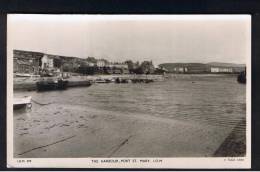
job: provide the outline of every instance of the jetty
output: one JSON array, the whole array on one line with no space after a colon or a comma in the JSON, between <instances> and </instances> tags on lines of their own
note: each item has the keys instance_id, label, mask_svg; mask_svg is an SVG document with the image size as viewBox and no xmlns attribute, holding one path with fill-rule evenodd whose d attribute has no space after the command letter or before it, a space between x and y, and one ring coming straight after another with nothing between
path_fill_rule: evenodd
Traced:
<instances>
[{"instance_id":1,"label":"jetty","mask_svg":"<svg viewBox=\"0 0 260 172\"><path fill-rule=\"evenodd\" d=\"M14 78L14 80L13 89L19 91L36 91L34 90L40 91L59 90L64 90L71 87L88 87L92 85L92 81L85 78L76 77L74 78L63 79L54 77L42 77L35 79L34 77L33 79L28 77L24 78L20 77L18 78Z\"/></svg>"}]
</instances>

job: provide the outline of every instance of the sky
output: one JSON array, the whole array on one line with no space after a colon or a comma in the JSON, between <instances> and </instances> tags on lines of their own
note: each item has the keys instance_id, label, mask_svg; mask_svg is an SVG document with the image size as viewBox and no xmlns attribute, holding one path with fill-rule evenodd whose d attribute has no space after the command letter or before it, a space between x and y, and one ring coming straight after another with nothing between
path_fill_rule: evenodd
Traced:
<instances>
[{"instance_id":1,"label":"sky","mask_svg":"<svg viewBox=\"0 0 260 172\"><path fill-rule=\"evenodd\" d=\"M14 14L8 15L7 32L7 43L9 55L15 49L41 52L51 54L86 58L90 56L97 58L104 58L110 61L117 62L122 62L129 59L135 61L152 60L155 65L163 63L180 62L196 62L200 63L215 62L236 63L245 64L248 57L250 59L251 41L251 20L249 15L150 15L43 15Z\"/></svg>"}]
</instances>

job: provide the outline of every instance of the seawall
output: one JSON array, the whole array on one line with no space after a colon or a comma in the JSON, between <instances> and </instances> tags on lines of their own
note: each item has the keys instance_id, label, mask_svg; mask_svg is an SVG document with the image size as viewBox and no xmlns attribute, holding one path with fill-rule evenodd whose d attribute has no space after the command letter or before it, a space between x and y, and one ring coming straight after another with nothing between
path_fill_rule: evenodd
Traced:
<instances>
[{"instance_id":1,"label":"seawall","mask_svg":"<svg viewBox=\"0 0 260 172\"><path fill-rule=\"evenodd\" d=\"M244 128L246 124L246 120L244 119L243 119L236 125L232 131L220 146L216 151L214 154L214 156L219 157L242 157L246 155L246 130L240 128Z\"/></svg>"}]
</instances>

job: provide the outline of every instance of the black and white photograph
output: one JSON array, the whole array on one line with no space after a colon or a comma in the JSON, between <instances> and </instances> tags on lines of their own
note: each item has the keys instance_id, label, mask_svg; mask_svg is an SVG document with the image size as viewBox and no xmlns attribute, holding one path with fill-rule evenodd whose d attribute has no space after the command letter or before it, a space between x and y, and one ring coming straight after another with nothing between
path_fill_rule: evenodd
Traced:
<instances>
[{"instance_id":1,"label":"black and white photograph","mask_svg":"<svg viewBox=\"0 0 260 172\"><path fill-rule=\"evenodd\" d=\"M251 159L251 15L107 15L9 14L7 20L7 60L8 64L7 117L8 131L7 135L8 167L73 167L96 168L240 168L250 168Z\"/></svg>"}]
</instances>

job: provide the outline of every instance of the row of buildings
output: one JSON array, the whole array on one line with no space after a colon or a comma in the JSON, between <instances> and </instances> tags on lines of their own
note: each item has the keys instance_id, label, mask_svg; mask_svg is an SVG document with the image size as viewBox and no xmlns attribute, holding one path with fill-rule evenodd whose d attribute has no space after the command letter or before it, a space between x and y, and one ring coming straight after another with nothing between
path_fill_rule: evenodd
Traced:
<instances>
[{"instance_id":1,"label":"row of buildings","mask_svg":"<svg viewBox=\"0 0 260 172\"><path fill-rule=\"evenodd\" d=\"M224 63L209 63L205 64L201 63L168 63L164 64L158 65L167 69L169 73L239 73L245 70L245 65L241 65Z\"/></svg>"},{"instance_id":2,"label":"row of buildings","mask_svg":"<svg viewBox=\"0 0 260 172\"><path fill-rule=\"evenodd\" d=\"M112 62L108 62L107 60L103 59L88 60L89 58L85 59L76 57L61 56L42 53L40 52L27 51L17 50L13 50L13 67L14 73L24 73L37 75L42 74L53 74L61 72L73 72L86 71L86 69L91 69L95 72L101 72L101 73L105 71L111 74L125 74L129 73L128 65L124 63ZM93 59L95 58L90 58Z\"/></svg>"}]
</instances>

